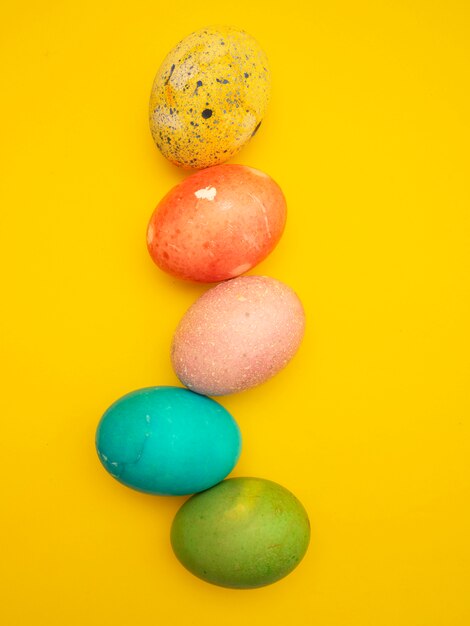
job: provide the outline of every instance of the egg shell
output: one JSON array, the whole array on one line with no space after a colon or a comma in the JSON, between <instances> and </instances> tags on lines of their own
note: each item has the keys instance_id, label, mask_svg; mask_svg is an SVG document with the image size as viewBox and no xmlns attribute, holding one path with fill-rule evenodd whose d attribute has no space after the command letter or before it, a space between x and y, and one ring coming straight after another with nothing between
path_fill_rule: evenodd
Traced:
<instances>
[{"instance_id":1,"label":"egg shell","mask_svg":"<svg viewBox=\"0 0 470 626\"><path fill-rule=\"evenodd\" d=\"M301 561L307 550L310 538L310 526L307 513L298 499L289 491L277 483L259 478L231 478L204 492L191 497L177 512L171 528L171 542L176 557L191 573L208 582L229 588L255 588L273 583L289 574Z\"/></svg>"},{"instance_id":2,"label":"egg shell","mask_svg":"<svg viewBox=\"0 0 470 626\"><path fill-rule=\"evenodd\" d=\"M99 458L104 467L115 479L131 488L151 494L170 495L188 495L211 487L225 478L235 466L241 452L241 436L238 426L230 414L219 404L213 400L181 388L160 386L137 390L119 399L105 412L98 426L96 436L96 446Z\"/></svg>"},{"instance_id":3,"label":"egg shell","mask_svg":"<svg viewBox=\"0 0 470 626\"><path fill-rule=\"evenodd\" d=\"M243 165L227 164L212 167L195 173L174 187L159 203L150 220L147 231L147 246L152 259L163 270L179 278L202 282L216 282L235 277L247 271L259 263L274 249L281 237L286 223L286 203L282 191L272 178L260 171Z\"/></svg>"},{"instance_id":4,"label":"egg shell","mask_svg":"<svg viewBox=\"0 0 470 626\"><path fill-rule=\"evenodd\" d=\"M188 168L202 168L225 162L238 152L258 130L266 110L270 92L270 75L266 56L255 39L243 31L230 27L222 26L203 28L186 37L173 48L164 60L155 77L151 93L149 109L150 128L155 143L164 156L174 164Z\"/></svg>"},{"instance_id":5,"label":"egg shell","mask_svg":"<svg viewBox=\"0 0 470 626\"><path fill-rule=\"evenodd\" d=\"M305 331L305 314L300 300L292 289L280 281L265 276L244 276L220 284L208 290L186 312L175 331L171 349L171 359L176 375L185 386L198 393L217 396L242 391L266 381L280 371L292 358L300 346Z\"/></svg>"}]
</instances>

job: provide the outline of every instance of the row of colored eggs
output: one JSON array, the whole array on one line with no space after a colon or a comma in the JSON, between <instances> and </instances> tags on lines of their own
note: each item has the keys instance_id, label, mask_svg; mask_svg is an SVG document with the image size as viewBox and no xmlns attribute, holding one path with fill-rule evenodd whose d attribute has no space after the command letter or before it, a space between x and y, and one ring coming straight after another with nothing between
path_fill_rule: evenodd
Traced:
<instances>
[{"instance_id":1,"label":"row of colored eggs","mask_svg":"<svg viewBox=\"0 0 470 626\"><path fill-rule=\"evenodd\" d=\"M169 160L184 167L206 167L172 189L157 207L148 225L147 244L152 258L162 270L183 279L205 282L225 281L205 293L184 315L174 334L170 357L176 374L187 388L155 387L134 391L115 402L104 414L97 429L96 444L100 461L111 475L125 485L147 493L165 495L193 495L180 509L172 525L171 541L176 556L186 568L204 580L224 586L246 588L267 585L291 572L306 552L310 533L308 517L301 503L287 489L263 478L226 478L236 464L241 451L241 433L234 419L219 403L207 397L237 392L260 384L280 371L292 359L302 340L305 324L304 310L294 291L279 281L263 276L239 276L261 262L277 246L286 222L286 204L281 189L268 175L241 165L216 165L235 154L258 128L267 100L269 77L265 58L257 43L245 33L232 29L204 29L186 38L167 56L155 79L150 106L150 126L157 145ZM204 100L202 112L196 105Z\"/></svg>"}]
</instances>

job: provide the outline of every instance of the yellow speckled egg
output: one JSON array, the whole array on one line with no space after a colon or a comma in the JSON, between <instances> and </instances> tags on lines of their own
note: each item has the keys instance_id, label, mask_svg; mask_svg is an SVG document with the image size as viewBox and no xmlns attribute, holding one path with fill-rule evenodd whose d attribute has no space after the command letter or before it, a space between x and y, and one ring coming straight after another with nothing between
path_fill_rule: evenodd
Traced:
<instances>
[{"instance_id":1,"label":"yellow speckled egg","mask_svg":"<svg viewBox=\"0 0 470 626\"><path fill-rule=\"evenodd\" d=\"M151 94L149 112L151 133L157 146L166 158L176 165L188 168L203 168L225 162L238 152L258 130L266 110L270 89L270 76L266 55L255 40L245 32L231 27L208 27L195 32L185 38L171 50L163 62L154 80Z\"/></svg>"}]
</instances>

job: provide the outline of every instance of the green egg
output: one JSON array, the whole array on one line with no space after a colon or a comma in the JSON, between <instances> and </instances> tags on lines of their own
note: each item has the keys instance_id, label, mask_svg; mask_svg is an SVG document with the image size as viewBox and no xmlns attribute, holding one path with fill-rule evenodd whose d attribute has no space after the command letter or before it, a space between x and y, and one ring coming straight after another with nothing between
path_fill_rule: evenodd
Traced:
<instances>
[{"instance_id":1,"label":"green egg","mask_svg":"<svg viewBox=\"0 0 470 626\"><path fill-rule=\"evenodd\" d=\"M171 531L171 542L175 555L185 568L198 577L213 584L225 587L245 589L259 587L273 583L289 574L301 561L307 550L310 537L310 526L308 516L303 506L292 493L277 483L259 478L232 478L222 482L208 490L193 496L182 505L175 517Z\"/></svg>"}]
</instances>

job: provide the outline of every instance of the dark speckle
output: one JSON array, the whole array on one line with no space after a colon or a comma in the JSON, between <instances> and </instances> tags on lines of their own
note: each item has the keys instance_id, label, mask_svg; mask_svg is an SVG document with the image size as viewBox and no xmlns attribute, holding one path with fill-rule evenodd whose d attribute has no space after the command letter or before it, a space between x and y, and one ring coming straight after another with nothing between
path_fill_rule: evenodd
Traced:
<instances>
[{"instance_id":1,"label":"dark speckle","mask_svg":"<svg viewBox=\"0 0 470 626\"><path fill-rule=\"evenodd\" d=\"M211 109L204 109L202 112L202 117L205 119L209 119L212 115L213 113Z\"/></svg>"},{"instance_id":2,"label":"dark speckle","mask_svg":"<svg viewBox=\"0 0 470 626\"><path fill-rule=\"evenodd\" d=\"M256 134L262 122L260 121L255 128L252 134L252 137Z\"/></svg>"},{"instance_id":3,"label":"dark speckle","mask_svg":"<svg viewBox=\"0 0 470 626\"><path fill-rule=\"evenodd\" d=\"M216 79L216 83L217 82L221 84L227 84L230 82L226 79Z\"/></svg>"},{"instance_id":4,"label":"dark speckle","mask_svg":"<svg viewBox=\"0 0 470 626\"><path fill-rule=\"evenodd\" d=\"M244 75L245 78L248 78L249 77L249 73L245 72Z\"/></svg>"},{"instance_id":5,"label":"dark speckle","mask_svg":"<svg viewBox=\"0 0 470 626\"><path fill-rule=\"evenodd\" d=\"M198 95L198 90L203 84L201 80L198 80L196 84L196 88L194 92L194 95Z\"/></svg>"},{"instance_id":6,"label":"dark speckle","mask_svg":"<svg viewBox=\"0 0 470 626\"><path fill-rule=\"evenodd\" d=\"M167 78L165 82L165 85L168 84L168 83L170 80L175 68L175 64L174 63L171 67L169 76Z\"/></svg>"}]
</instances>

